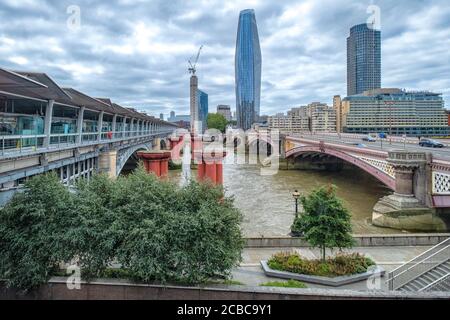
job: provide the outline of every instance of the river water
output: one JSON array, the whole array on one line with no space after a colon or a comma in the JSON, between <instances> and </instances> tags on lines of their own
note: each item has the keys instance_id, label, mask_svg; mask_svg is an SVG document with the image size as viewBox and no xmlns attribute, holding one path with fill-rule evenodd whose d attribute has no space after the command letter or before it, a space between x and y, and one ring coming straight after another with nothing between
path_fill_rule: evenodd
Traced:
<instances>
[{"instance_id":1,"label":"river water","mask_svg":"<svg viewBox=\"0 0 450 320\"><path fill-rule=\"evenodd\" d=\"M386 228L381 228L371 225L372 210L377 201L382 197L389 194L389 190L374 178L357 168L344 169L340 172L335 172L299 170L280 170L276 175L264 176L260 174L260 167L256 165L230 165L224 164L224 185L227 196L234 196L235 204L241 211L244 217L242 226L244 235L248 237L262 237L285 236L289 234L295 213L295 203L291 193L296 189L302 194L307 194L315 188L331 183L337 186L337 195L343 199L344 203L352 215L353 234L377 234L396 233L400 231ZM171 179L178 181L185 180L186 175L197 176L195 171L190 172L188 167L184 166L183 170L170 171Z\"/></svg>"}]
</instances>

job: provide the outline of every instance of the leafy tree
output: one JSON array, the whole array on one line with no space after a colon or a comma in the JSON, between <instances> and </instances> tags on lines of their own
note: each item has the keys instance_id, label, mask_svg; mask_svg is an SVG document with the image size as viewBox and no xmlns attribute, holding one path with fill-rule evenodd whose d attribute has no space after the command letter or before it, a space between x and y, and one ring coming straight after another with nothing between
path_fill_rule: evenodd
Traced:
<instances>
[{"instance_id":1,"label":"leafy tree","mask_svg":"<svg viewBox=\"0 0 450 320\"><path fill-rule=\"evenodd\" d=\"M26 182L24 191L16 194L12 199L0 212L0 277L6 280L6 286L26 289L35 287L47 281L58 267L59 262L69 260L72 256L65 235L66 230L74 215L72 198L67 188L61 184L55 174L50 173L35 177Z\"/></svg>"},{"instance_id":2,"label":"leafy tree","mask_svg":"<svg viewBox=\"0 0 450 320\"><path fill-rule=\"evenodd\" d=\"M147 172L141 167L129 176L112 180L103 175L94 176L89 182L81 181L70 191L60 183L54 174L41 175L31 179L26 184L24 192L16 194L0 212L0 279L6 279L8 286L26 289L33 288L45 282L58 270L61 263L75 262L80 266L83 279L107 275L112 262L120 262L123 272L117 272L137 281L175 281L193 284L206 281L213 277L228 277L231 269L240 262L243 242L240 226L241 214L234 206L232 198L224 197L222 188L194 182L180 188L176 184L162 181Z\"/></svg>"},{"instance_id":3,"label":"leafy tree","mask_svg":"<svg viewBox=\"0 0 450 320\"><path fill-rule=\"evenodd\" d=\"M109 179L107 175L95 175L89 182L86 180L80 180L76 185L74 197L74 206L76 213L67 228L66 236L70 244L70 251L72 256L76 257L76 261L81 270L81 274L83 278L88 279L95 277L100 277L113 260L115 256L115 251L118 245L118 234L115 228L116 215L111 200L117 187L113 180Z\"/></svg>"},{"instance_id":4,"label":"leafy tree","mask_svg":"<svg viewBox=\"0 0 450 320\"><path fill-rule=\"evenodd\" d=\"M117 255L119 261L125 268L129 269L135 280L147 282L152 280L197 283L205 281L214 276L228 276L231 268L238 264L243 246L243 242L239 225L242 216L233 205L232 199L223 198L223 190L209 185L192 182L180 189L170 182L162 182L152 175L146 174L143 169L139 169L121 184L122 192L117 193L117 210L124 236ZM137 206L129 206L134 202L138 202Z\"/></svg>"},{"instance_id":5,"label":"leafy tree","mask_svg":"<svg viewBox=\"0 0 450 320\"><path fill-rule=\"evenodd\" d=\"M226 127L228 123L226 119L222 114L214 113L209 113L207 119L207 123L208 129L216 129L222 132L225 132Z\"/></svg>"},{"instance_id":6,"label":"leafy tree","mask_svg":"<svg viewBox=\"0 0 450 320\"><path fill-rule=\"evenodd\" d=\"M307 197L301 197L301 203L305 212L298 216L295 220L291 228L292 232L303 233L306 240L314 247L319 247L321 251L322 261L325 262L326 252L326 248L332 249L337 248L341 249L351 247L354 243L351 233L352 232L351 221L351 216L348 210L344 206L342 200L337 197L335 192L336 187L332 185L326 187L322 187L315 190Z\"/></svg>"}]
</instances>

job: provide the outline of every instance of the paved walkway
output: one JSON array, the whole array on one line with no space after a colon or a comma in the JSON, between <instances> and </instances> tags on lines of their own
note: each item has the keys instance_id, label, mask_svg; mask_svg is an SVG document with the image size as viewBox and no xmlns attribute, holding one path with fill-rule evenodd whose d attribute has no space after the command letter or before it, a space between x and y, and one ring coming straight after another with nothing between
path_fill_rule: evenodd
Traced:
<instances>
[{"instance_id":1,"label":"paved walkway","mask_svg":"<svg viewBox=\"0 0 450 320\"><path fill-rule=\"evenodd\" d=\"M243 260L240 266L233 271L233 279L249 286L258 286L269 281L284 281L281 279L266 277L260 265L260 261L269 259L274 253L281 252L297 252L303 256L311 259L320 258L320 253L318 249L302 248L287 249L285 248L246 248L243 252ZM355 248L343 251L348 252L357 252L363 254L369 257L386 270L386 272L390 271L419 255L430 248L429 246L418 246L412 247L404 246L394 247L365 247ZM339 287L337 289L366 290L370 287L386 290L386 277L377 282L369 284L365 281ZM312 284L306 284L310 288L332 288L328 287Z\"/></svg>"}]
</instances>

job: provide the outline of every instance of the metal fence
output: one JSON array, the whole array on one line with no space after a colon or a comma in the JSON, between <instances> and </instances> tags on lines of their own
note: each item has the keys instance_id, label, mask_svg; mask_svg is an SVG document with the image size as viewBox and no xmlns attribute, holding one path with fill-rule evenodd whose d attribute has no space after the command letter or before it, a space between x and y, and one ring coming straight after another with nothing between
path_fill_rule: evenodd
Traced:
<instances>
[{"instance_id":1,"label":"metal fence","mask_svg":"<svg viewBox=\"0 0 450 320\"><path fill-rule=\"evenodd\" d=\"M450 237L444 241L408 262L389 273L387 282L389 290L397 290L418 277L431 270L450 259Z\"/></svg>"},{"instance_id":2,"label":"metal fence","mask_svg":"<svg viewBox=\"0 0 450 320\"><path fill-rule=\"evenodd\" d=\"M51 134L49 137L48 147L45 142L47 135L4 135L0 136L0 156L4 156L9 154L24 153L36 151L41 148L48 148L53 149L68 146L72 146L90 144L97 142L117 141L146 136L169 133L174 130L160 130L156 131L128 131L106 132L85 132L81 134L80 142L78 143L79 134L75 133L71 134Z\"/></svg>"}]
</instances>

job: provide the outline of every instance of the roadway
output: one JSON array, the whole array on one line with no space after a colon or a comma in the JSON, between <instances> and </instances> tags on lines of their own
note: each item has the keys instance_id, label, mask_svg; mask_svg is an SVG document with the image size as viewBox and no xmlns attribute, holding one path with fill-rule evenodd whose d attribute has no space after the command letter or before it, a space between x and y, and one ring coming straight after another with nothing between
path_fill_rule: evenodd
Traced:
<instances>
[{"instance_id":1,"label":"roadway","mask_svg":"<svg viewBox=\"0 0 450 320\"><path fill-rule=\"evenodd\" d=\"M299 137L315 141L323 141L326 143L330 143L354 146L360 145L361 148L387 152L391 150L405 150L413 152L428 152L432 153L434 159L450 161L450 147L446 146L443 148L436 148L422 147L417 144L397 142L389 142L389 139L379 139L375 142L370 142L364 141L359 137L340 137L337 135L330 135L315 133L314 135L306 134L295 134L290 136L295 137ZM446 141L441 142L445 145Z\"/></svg>"}]
</instances>

